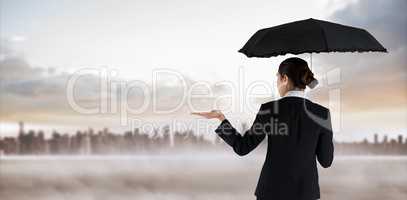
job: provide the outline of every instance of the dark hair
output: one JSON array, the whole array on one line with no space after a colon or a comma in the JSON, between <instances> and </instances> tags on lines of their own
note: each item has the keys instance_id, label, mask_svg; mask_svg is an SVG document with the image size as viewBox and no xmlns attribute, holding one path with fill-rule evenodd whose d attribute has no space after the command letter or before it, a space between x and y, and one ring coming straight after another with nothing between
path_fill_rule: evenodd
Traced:
<instances>
[{"instance_id":1,"label":"dark hair","mask_svg":"<svg viewBox=\"0 0 407 200\"><path fill-rule=\"evenodd\" d=\"M304 60L300 58L296 57L290 57L281 62L279 66L278 73L281 75L287 75L287 76L292 82L295 88L296 87L297 87L304 90L307 85L311 88L315 87L317 83L317 81L314 77L314 75L309 68L307 62Z\"/></svg>"}]
</instances>

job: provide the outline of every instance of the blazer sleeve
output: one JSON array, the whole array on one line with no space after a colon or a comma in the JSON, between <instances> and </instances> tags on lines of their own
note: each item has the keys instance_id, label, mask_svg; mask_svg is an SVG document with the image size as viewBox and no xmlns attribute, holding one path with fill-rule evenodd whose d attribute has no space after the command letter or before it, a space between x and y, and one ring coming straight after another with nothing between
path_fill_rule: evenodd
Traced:
<instances>
[{"instance_id":1,"label":"blazer sleeve","mask_svg":"<svg viewBox=\"0 0 407 200\"><path fill-rule=\"evenodd\" d=\"M318 161L322 167L326 168L330 167L333 161L334 154L333 135L330 112L328 109L327 114L327 118L325 121L324 126L321 127L319 136L317 144L316 153Z\"/></svg>"},{"instance_id":2,"label":"blazer sleeve","mask_svg":"<svg viewBox=\"0 0 407 200\"><path fill-rule=\"evenodd\" d=\"M215 132L229 145L233 148L234 152L241 156L243 156L249 153L254 149L262 142L266 135L265 130L265 113L263 108L263 104L262 104L250 129L246 131L243 136L237 131L227 119L224 119L221 123L216 129Z\"/></svg>"}]
</instances>

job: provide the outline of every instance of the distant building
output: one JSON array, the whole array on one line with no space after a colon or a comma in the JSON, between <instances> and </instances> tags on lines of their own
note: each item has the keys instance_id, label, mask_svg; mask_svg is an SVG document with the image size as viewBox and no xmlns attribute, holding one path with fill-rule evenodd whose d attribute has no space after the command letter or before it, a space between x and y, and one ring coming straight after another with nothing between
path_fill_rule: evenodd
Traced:
<instances>
[{"instance_id":1,"label":"distant building","mask_svg":"<svg viewBox=\"0 0 407 200\"><path fill-rule=\"evenodd\" d=\"M388 136L386 134L383 138L383 143L386 144L388 143Z\"/></svg>"},{"instance_id":2,"label":"distant building","mask_svg":"<svg viewBox=\"0 0 407 200\"><path fill-rule=\"evenodd\" d=\"M400 135L398 137L398 144L403 144L403 137L404 136Z\"/></svg>"},{"instance_id":3,"label":"distant building","mask_svg":"<svg viewBox=\"0 0 407 200\"><path fill-rule=\"evenodd\" d=\"M374 144L378 144L379 143L378 140L378 134L376 134L378 133L374 134Z\"/></svg>"}]
</instances>

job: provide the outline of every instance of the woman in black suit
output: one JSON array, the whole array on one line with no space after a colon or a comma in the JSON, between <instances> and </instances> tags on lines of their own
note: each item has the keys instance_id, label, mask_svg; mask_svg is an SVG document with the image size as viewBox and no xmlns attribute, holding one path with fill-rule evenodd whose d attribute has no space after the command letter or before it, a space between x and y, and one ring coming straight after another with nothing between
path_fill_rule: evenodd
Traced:
<instances>
[{"instance_id":1,"label":"woman in black suit","mask_svg":"<svg viewBox=\"0 0 407 200\"><path fill-rule=\"evenodd\" d=\"M313 88L318 83L309 68L306 61L297 57L292 57L285 60L279 65L277 82L278 92L282 98L262 104L250 129L242 135L236 130L220 111L203 112L193 113L210 119L214 118L222 121L215 131L238 155L243 156L255 149L266 136L268 144L266 158L254 193L258 200L315 200L320 198L320 192L316 159L324 169L330 166L333 160L334 148L332 139L333 135L329 109L313 102L305 97L304 90L306 86Z\"/></svg>"}]
</instances>

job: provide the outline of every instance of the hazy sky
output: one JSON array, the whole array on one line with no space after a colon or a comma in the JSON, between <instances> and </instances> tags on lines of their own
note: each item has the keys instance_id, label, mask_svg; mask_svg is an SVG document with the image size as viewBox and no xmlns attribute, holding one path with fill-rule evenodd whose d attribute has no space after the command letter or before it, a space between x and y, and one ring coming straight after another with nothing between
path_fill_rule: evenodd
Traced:
<instances>
[{"instance_id":1,"label":"hazy sky","mask_svg":"<svg viewBox=\"0 0 407 200\"><path fill-rule=\"evenodd\" d=\"M7 40L11 40L11 45L23 55L31 65L59 67L65 70L76 69L86 66L107 66L116 68L120 70L120 75L130 78L144 79L151 76L151 70L158 67L167 67L179 70L195 79L224 79L222 75L241 64L246 63L247 59L237 51L255 31L261 28L299 19L313 18L326 18L336 9L343 7L344 1L264 1L216 1L212 0L203 2L179 0L173 1L123 1L118 2L109 0L95 1L85 0L80 3L73 1L14 1L7 1L1 0L1 36ZM262 76L261 70L252 70L256 77L261 76L266 79L270 79L268 74ZM265 60L268 66L271 60Z\"/></svg>"},{"instance_id":2,"label":"hazy sky","mask_svg":"<svg viewBox=\"0 0 407 200\"><path fill-rule=\"evenodd\" d=\"M66 101L65 92L66 82L70 74L85 67L107 67L117 70L119 79L151 81L152 71L159 68L176 70L191 81L207 81L212 84L224 80L237 82L239 65L243 67L246 82L263 81L273 84L275 80L276 67L287 55L268 59L248 58L237 52L256 30L292 21L310 18L322 19L364 28L374 35L391 53L385 54L376 53L320 54L313 54L313 70L321 82L321 86L311 93L314 99L324 105L328 106L328 90L340 89L340 102L334 102L341 126L338 138L347 139L358 139L376 132L384 134L407 134L407 65L406 54L407 16L405 12L407 4L404 0L381 1L377 0L366 0L264 1L188 1L184 0L166 1L119 1L96 0L72 1L40 1L0 0L0 45L1 117L2 124L0 134L8 134L16 120L24 120L34 125L55 127L64 126L82 127L86 125L116 127L118 122L116 115L83 116L73 115ZM90 78L79 86L84 101L89 102L97 93L97 77ZM155 115L151 113L143 113L138 117L158 120L164 123L170 116L188 120L188 110L183 110L170 115ZM171 103L177 96L177 87L162 87L160 104ZM242 113L235 111L226 114L235 119L246 115L248 120L253 119L253 112ZM326 82L326 77L339 71L339 82L330 83ZM298 55L308 60L310 55Z\"/></svg>"}]
</instances>

